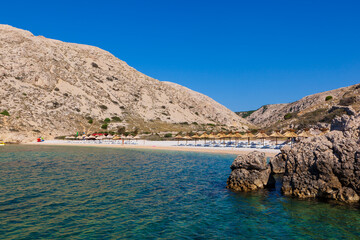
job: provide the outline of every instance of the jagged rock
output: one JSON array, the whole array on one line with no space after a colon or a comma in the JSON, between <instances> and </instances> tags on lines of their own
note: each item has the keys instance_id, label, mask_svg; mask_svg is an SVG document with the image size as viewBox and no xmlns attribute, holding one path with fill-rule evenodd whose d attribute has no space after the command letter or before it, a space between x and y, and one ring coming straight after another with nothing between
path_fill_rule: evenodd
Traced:
<instances>
[{"instance_id":1,"label":"jagged rock","mask_svg":"<svg viewBox=\"0 0 360 240\"><path fill-rule=\"evenodd\" d=\"M250 122L263 127L268 127L273 126L277 128L285 127L295 128L303 121L299 121L302 115L313 113L315 115L319 114L319 115L328 113L328 111L333 111L339 108L345 110L347 114L352 115L359 111L360 93L360 84L350 86L333 90L310 95L292 103L264 105L246 117ZM292 118L284 122L284 116L289 113L292 113ZM331 100L326 101L326 96L332 96ZM316 112L321 110L327 110L322 113Z\"/></svg>"},{"instance_id":2,"label":"jagged rock","mask_svg":"<svg viewBox=\"0 0 360 240\"><path fill-rule=\"evenodd\" d=\"M261 153L257 151L253 151L247 155L240 155L236 158L231 166L232 171L227 181L227 187L234 190L239 191L251 191L268 187L274 186L275 182L274 178L271 174L270 166L266 163L265 153Z\"/></svg>"},{"instance_id":3,"label":"jagged rock","mask_svg":"<svg viewBox=\"0 0 360 240\"><path fill-rule=\"evenodd\" d=\"M332 106L332 107L329 111L330 113L336 110L340 109L344 110L347 114L351 116L356 115L356 111L352 108L354 107L348 106L344 106L334 105L336 106Z\"/></svg>"},{"instance_id":4,"label":"jagged rock","mask_svg":"<svg viewBox=\"0 0 360 240\"><path fill-rule=\"evenodd\" d=\"M360 121L360 115L349 117L350 116L337 117L332 124L332 131L322 136L309 138L301 141L293 146L293 148L283 148L281 156L286 162L282 190L285 195L289 195L301 198L309 198L316 197L337 200L347 202L355 202L359 201L360 191L360 143L359 139Z\"/></svg>"},{"instance_id":5,"label":"jagged rock","mask_svg":"<svg viewBox=\"0 0 360 240\"><path fill-rule=\"evenodd\" d=\"M270 164L272 173L277 174L281 174L285 173L285 157L284 159L283 154L279 154L270 160Z\"/></svg>"}]
</instances>

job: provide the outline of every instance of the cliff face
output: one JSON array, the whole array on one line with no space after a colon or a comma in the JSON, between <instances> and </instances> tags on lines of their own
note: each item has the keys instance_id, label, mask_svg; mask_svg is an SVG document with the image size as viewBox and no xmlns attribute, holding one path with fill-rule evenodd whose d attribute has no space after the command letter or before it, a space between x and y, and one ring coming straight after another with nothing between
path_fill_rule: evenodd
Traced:
<instances>
[{"instance_id":1,"label":"cliff face","mask_svg":"<svg viewBox=\"0 0 360 240\"><path fill-rule=\"evenodd\" d=\"M358 202L360 199L360 141L359 137L360 127L360 115L350 117L346 116L335 118L332 124L332 131L322 136L309 138L301 141L293 146L293 148L285 147L282 149L282 153L277 156L278 160L283 160L285 164L282 190L285 195L295 196L301 198L312 198L316 197L337 200L347 202Z\"/></svg>"},{"instance_id":2,"label":"cliff face","mask_svg":"<svg viewBox=\"0 0 360 240\"><path fill-rule=\"evenodd\" d=\"M110 123L109 128L115 131L117 126L123 125L131 127L146 128L151 131L151 127L165 126L170 129L178 123L214 124L227 126L239 129L246 129L249 123L225 107L206 96L176 84L158 81L139 72L111 54L98 48L90 46L63 42L33 35L29 32L0 24L0 112L6 110L10 116L0 115L0 136L5 140L22 140L38 135L53 136L70 134L79 131L98 131L102 120L113 117L119 121L115 123ZM90 118L95 122L91 125L87 122Z\"/></svg>"},{"instance_id":3,"label":"cliff face","mask_svg":"<svg viewBox=\"0 0 360 240\"><path fill-rule=\"evenodd\" d=\"M290 126L294 128L298 126L304 128L317 123L318 122L330 123L333 118L337 115L342 115L344 112L349 114L348 107L352 111L356 112L360 110L360 84L329 91L307 96L295 102L286 104L272 104L263 106L245 118L259 127L268 127L285 128ZM334 107L341 107L334 112ZM309 119L313 119L315 121L309 121Z\"/></svg>"}]
</instances>

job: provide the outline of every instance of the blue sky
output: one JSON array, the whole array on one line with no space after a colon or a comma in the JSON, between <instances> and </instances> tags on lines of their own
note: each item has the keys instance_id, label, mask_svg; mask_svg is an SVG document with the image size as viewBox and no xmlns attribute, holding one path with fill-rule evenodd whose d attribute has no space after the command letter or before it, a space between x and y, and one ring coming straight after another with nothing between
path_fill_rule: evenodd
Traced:
<instances>
[{"instance_id":1,"label":"blue sky","mask_svg":"<svg viewBox=\"0 0 360 240\"><path fill-rule=\"evenodd\" d=\"M137 0L119 1L12 1L1 2L0 23L28 30L35 34L64 41L94 45L107 50L141 72L160 80L175 82L207 95L234 111L256 109L265 104L293 102L307 95L350 85L360 83L360 1L335 1L285 0L219 1L155 0L141 1Z\"/></svg>"}]
</instances>

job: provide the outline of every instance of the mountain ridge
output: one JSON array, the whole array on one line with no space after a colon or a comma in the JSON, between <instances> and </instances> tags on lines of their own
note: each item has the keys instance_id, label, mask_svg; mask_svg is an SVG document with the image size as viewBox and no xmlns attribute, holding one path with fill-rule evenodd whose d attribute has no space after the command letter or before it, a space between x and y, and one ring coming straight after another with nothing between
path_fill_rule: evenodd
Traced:
<instances>
[{"instance_id":1,"label":"mountain ridge","mask_svg":"<svg viewBox=\"0 0 360 240\"><path fill-rule=\"evenodd\" d=\"M129 129L139 128L145 131L178 130L193 130L206 129L207 124L215 125L219 128L224 127L234 130L243 130L248 128L251 124L209 97L175 83L163 82L149 77L130 66L110 53L97 47L73 43L69 43L34 35L28 31L15 28L8 25L0 25L0 97L0 111L8 111L10 116L0 115L0 125L1 137L5 140L11 140L24 141L40 134L44 136L51 137L79 132L100 131L103 119L117 117L123 121L108 123L108 130L115 130L123 125ZM93 119L94 123L89 126L88 119Z\"/></svg>"},{"instance_id":2,"label":"mountain ridge","mask_svg":"<svg viewBox=\"0 0 360 240\"><path fill-rule=\"evenodd\" d=\"M269 128L273 127L280 128L310 127L300 123L307 120L304 117L317 119L320 123L325 117L326 119L325 123L329 124L329 121L335 117L335 115L340 115L345 113L349 107L350 111L358 112L360 109L360 85L358 84L331 90L314 94L308 95L292 103L272 104L264 105L250 114L246 118L252 123L262 128ZM343 109L343 111L338 110L337 114L330 114L337 109ZM315 124L315 121L311 121L312 124ZM241 116L242 112L239 113Z\"/></svg>"}]
</instances>

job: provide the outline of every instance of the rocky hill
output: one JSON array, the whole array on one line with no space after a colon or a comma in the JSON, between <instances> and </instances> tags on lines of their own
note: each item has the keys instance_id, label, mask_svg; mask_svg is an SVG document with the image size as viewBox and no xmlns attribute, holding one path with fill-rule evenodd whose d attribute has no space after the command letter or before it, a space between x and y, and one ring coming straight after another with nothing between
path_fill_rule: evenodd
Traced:
<instances>
[{"instance_id":1,"label":"rocky hill","mask_svg":"<svg viewBox=\"0 0 360 240\"><path fill-rule=\"evenodd\" d=\"M265 105L253 112L248 112L251 114L239 113L240 116L245 116L245 119L262 128L285 128L289 127L294 128L303 128L310 127L319 123L322 124L329 125L332 119L333 119L337 116L344 114L353 115L360 110L360 84L351 86L307 96L295 102L286 104L275 104Z\"/></svg>"},{"instance_id":2,"label":"rocky hill","mask_svg":"<svg viewBox=\"0 0 360 240\"><path fill-rule=\"evenodd\" d=\"M117 127L124 126L128 129L138 128L144 131L168 131L205 128L209 126L237 129L247 129L248 121L240 117L225 107L206 96L176 84L167 82L162 82L144 75L109 53L96 47L58 41L39 36L35 36L29 32L6 25L0 25L0 113L0 139L24 141L40 135L50 137L82 132L100 131L104 119L109 118L110 122L103 129L116 131Z\"/></svg>"}]
</instances>

